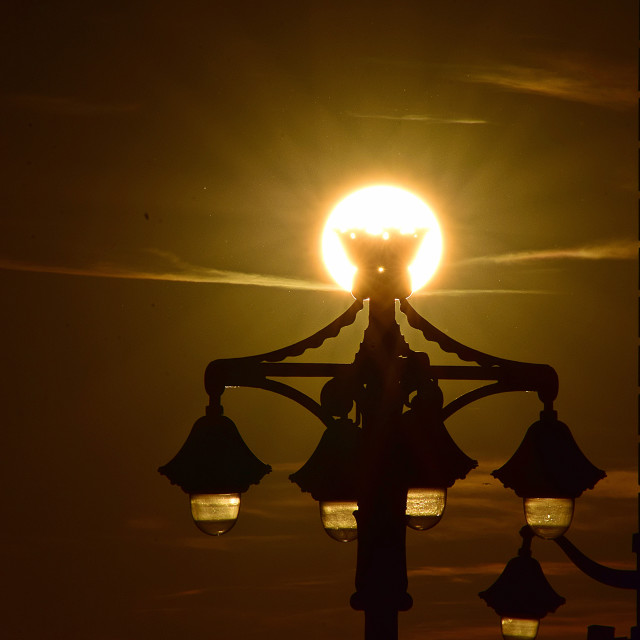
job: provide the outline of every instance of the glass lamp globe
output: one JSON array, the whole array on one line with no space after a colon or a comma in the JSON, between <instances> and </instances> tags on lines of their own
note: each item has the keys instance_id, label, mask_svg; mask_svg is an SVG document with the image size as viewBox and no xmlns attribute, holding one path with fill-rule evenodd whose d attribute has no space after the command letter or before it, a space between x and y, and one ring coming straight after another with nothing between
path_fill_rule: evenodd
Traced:
<instances>
[{"instance_id":1,"label":"glass lamp globe","mask_svg":"<svg viewBox=\"0 0 640 640\"><path fill-rule=\"evenodd\" d=\"M501 624L502 635L505 640L534 640L537 636L539 625L539 619L514 618L510 617L502 617Z\"/></svg>"},{"instance_id":2,"label":"glass lamp globe","mask_svg":"<svg viewBox=\"0 0 640 640\"><path fill-rule=\"evenodd\" d=\"M557 538L567 531L571 523L574 510L574 500L571 498L549 498L533 497L524 499L524 510L527 523L536 535L544 539L552 539Z\"/></svg>"},{"instance_id":3,"label":"glass lamp globe","mask_svg":"<svg viewBox=\"0 0 640 640\"><path fill-rule=\"evenodd\" d=\"M238 518L240 503L240 493L226 493L222 494L190 494L191 512L195 525L204 533L214 536L219 536L229 531L235 524Z\"/></svg>"},{"instance_id":4,"label":"glass lamp globe","mask_svg":"<svg viewBox=\"0 0 640 640\"><path fill-rule=\"evenodd\" d=\"M414 530L422 531L427 530L433 527L441 520L446 504L446 488L409 488L407 495L406 511L407 521L407 525Z\"/></svg>"},{"instance_id":5,"label":"glass lamp globe","mask_svg":"<svg viewBox=\"0 0 640 640\"><path fill-rule=\"evenodd\" d=\"M354 501L320 501L320 513L323 526L328 535L333 539L340 542L349 542L357 539L357 522L354 513L357 509L357 503Z\"/></svg>"}]
</instances>

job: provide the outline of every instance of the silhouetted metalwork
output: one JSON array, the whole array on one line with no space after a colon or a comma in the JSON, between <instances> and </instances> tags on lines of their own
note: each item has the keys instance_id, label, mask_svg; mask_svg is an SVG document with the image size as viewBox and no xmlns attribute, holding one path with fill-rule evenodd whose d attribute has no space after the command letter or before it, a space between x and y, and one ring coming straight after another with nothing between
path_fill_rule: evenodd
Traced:
<instances>
[{"instance_id":1,"label":"silhouetted metalwork","mask_svg":"<svg viewBox=\"0 0 640 640\"><path fill-rule=\"evenodd\" d=\"M340 240L351 263L359 266L353 285L352 293L358 299L366 299L373 296L404 299L411 294L411 283L407 265L412 262L421 244L425 231L421 230L412 234L403 234L393 229L385 232L385 236L376 236L359 229L352 229L340 233Z\"/></svg>"},{"instance_id":2,"label":"silhouetted metalwork","mask_svg":"<svg viewBox=\"0 0 640 640\"><path fill-rule=\"evenodd\" d=\"M306 463L296 472L290 475L290 480L298 485L302 491L307 492L317 501L350 501L357 502L360 477L360 466L362 430L348 419L344 418L335 421L334 425L326 429L317 447Z\"/></svg>"},{"instance_id":3,"label":"silhouetted metalwork","mask_svg":"<svg viewBox=\"0 0 640 640\"><path fill-rule=\"evenodd\" d=\"M533 529L528 525L519 530L523 540L523 544L516 557L508 562L503 572L492 586L478 595L501 616L504 636L511 638L534 638L539 620L555 610L566 601L557 594L548 583L539 564L531 555L531 542L535 535ZM623 589L638 589L640 585L639 573L635 570L619 570L604 566L590 559L566 538L561 535L553 539L564 552L574 565L589 577L605 585ZM614 640L615 628L592 625L588 627L588 640ZM637 638L638 626L632 629L631 636L632 640ZM505 633L505 626L512 628Z\"/></svg>"},{"instance_id":4,"label":"silhouetted metalwork","mask_svg":"<svg viewBox=\"0 0 640 640\"><path fill-rule=\"evenodd\" d=\"M640 578L637 570L626 570L614 569L598 563L589 558L564 536L560 536L553 540L562 550L575 566L588 576L597 581L608 586L624 589L638 589L640 586Z\"/></svg>"},{"instance_id":5,"label":"silhouetted metalwork","mask_svg":"<svg viewBox=\"0 0 640 640\"><path fill-rule=\"evenodd\" d=\"M523 527L520 532L523 542L517 556L509 560L505 568L493 585L486 590L479 593L480 597L503 618L508 618L522 620L539 620L549 613L556 611L558 607L565 603L565 599L557 594L548 582L539 563L531 555L531 542L533 534L528 527Z\"/></svg>"},{"instance_id":6,"label":"silhouetted metalwork","mask_svg":"<svg viewBox=\"0 0 640 640\"><path fill-rule=\"evenodd\" d=\"M592 489L598 481L606 476L605 472L595 467L580 450L567 426L558 420L556 412L551 410L543 410L538 421L529 428L521 444L509 461L499 469L492 472L492 475L501 481L505 487L513 489L519 497L526 498L537 496L559 498L577 498L587 489Z\"/></svg>"},{"instance_id":7,"label":"silhouetted metalwork","mask_svg":"<svg viewBox=\"0 0 640 640\"><path fill-rule=\"evenodd\" d=\"M271 472L271 467L261 462L251 451L244 442L235 425L227 416L209 414L196 421L184 445L170 462L159 468L159 472L167 477L172 483L181 487L188 494L238 493L246 492L251 484L257 484L265 474Z\"/></svg>"},{"instance_id":8,"label":"silhouetted metalwork","mask_svg":"<svg viewBox=\"0 0 640 640\"><path fill-rule=\"evenodd\" d=\"M179 454L159 471L191 494L193 519L203 531L217 536L231 528L239 507L239 495L270 470L248 450L232 422L222 415L222 396L228 386L261 388L292 399L313 414L327 427L316 449L307 462L289 478L319 502L323 527L332 538L344 542L357 540L356 592L350 598L353 609L365 611L365 640L398 640L398 612L410 609L413 600L407 591L406 527L425 530L441 521L448 489L478 464L460 449L445 428L446 419L470 403L493 394L515 391L536 391L542 403L541 419L530 428L515 456L493 475L525 499L525 511L532 528L526 528L524 545L496 583L481 596L502 615L504 637L536 637L538 620L564 602L548 585L537 562L530 555L532 533L548 538L561 536L572 521L573 500L605 475L584 458L565 424L558 421L553 406L559 383L553 367L499 358L465 346L431 325L407 301L409 279L399 262L403 246L416 240L388 237L389 245L365 238L366 246L349 234L354 254L385 249L386 270L367 258L355 288L361 294L345 313L316 334L282 349L253 356L212 361L205 371L205 388L211 401L205 418L198 421ZM366 295L369 299L369 322L359 349L350 364L283 362L320 346L354 321ZM397 298L410 326L421 332L425 339L470 365L433 365L426 353L414 351L407 344L395 319ZM444 406L440 381L457 380L484 383ZM279 379L306 377L326 379L318 401Z\"/></svg>"}]
</instances>

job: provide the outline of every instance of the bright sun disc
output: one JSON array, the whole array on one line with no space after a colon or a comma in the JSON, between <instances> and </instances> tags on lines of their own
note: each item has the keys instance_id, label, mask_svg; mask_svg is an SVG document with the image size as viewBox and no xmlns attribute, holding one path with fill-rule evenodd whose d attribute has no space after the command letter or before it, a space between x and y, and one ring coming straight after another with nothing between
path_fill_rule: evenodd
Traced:
<instances>
[{"instance_id":1,"label":"bright sun disc","mask_svg":"<svg viewBox=\"0 0 640 640\"><path fill-rule=\"evenodd\" d=\"M412 291L415 292L427 283L437 269L442 252L442 236L436 216L422 200L408 191L393 186L370 186L354 192L339 202L328 217L322 236L322 255L326 266L332 276L340 286L348 291L352 291L353 281L357 268L349 260L337 233L356 229L363 230L372 235L378 236L395 229L402 234L412 234L424 230L424 238L413 261L409 267Z\"/></svg>"}]
</instances>

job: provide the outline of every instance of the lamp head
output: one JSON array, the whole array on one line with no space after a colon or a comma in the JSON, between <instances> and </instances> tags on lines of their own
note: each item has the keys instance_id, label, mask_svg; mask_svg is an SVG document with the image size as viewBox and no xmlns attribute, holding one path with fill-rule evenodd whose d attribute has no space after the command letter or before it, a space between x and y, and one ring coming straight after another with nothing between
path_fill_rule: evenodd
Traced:
<instances>
[{"instance_id":1,"label":"lamp head","mask_svg":"<svg viewBox=\"0 0 640 640\"><path fill-rule=\"evenodd\" d=\"M428 206L416 196L400 188L382 185L368 187L355 192L343 199L332 211L325 226L322 241L322 252L326 266L339 285L361 299L377 295L402 299L423 286L431 277L437 268L442 251L442 237L436 217Z\"/></svg>"},{"instance_id":2,"label":"lamp head","mask_svg":"<svg viewBox=\"0 0 640 640\"><path fill-rule=\"evenodd\" d=\"M516 557L509 560L504 570L492 586L478 594L501 618L501 627L504 640L534 640L537 634L540 619L553 612L560 606L565 603L565 599L557 594L546 579L540 565L531 555L531 540L533 534L528 527L523 527L520 532L523 539L523 544Z\"/></svg>"},{"instance_id":3,"label":"lamp head","mask_svg":"<svg viewBox=\"0 0 640 640\"><path fill-rule=\"evenodd\" d=\"M349 542L357 539L357 521L355 516L358 506L358 484L360 472L361 429L346 417L338 420L326 429L316 449L306 463L296 472L289 476L291 481L297 484L303 491L311 493L312 497L320 502L320 514L323 527L329 536L338 542Z\"/></svg>"},{"instance_id":4,"label":"lamp head","mask_svg":"<svg viewBox=\"0 0 640 640\"><path fill-rule=\"evenodd\" d=\"M261 462L250 450L242 439L234 423L226 416L209 414L197 420L183 446L170 462L159 468L159 472L190 495L191 514L196 525L202 532L214 536L222 535L233 527L237 519L240 507L241 493L246 492L251 484L257 484L263 476L271 471L271 467Z\"/></svg>"},{"instance_id":5,"label":"lamp head","mask_svg":"<svg viewBox=\"0 0 640 640\"><path fill-rule=\"evenodd\" d=\"M378 236L359 229L338 232L341 244L350 262L358 266L352 284L352 294L359 299L367 299L373 295L400 299L408 297L412 291L411 278L409 268L415 257L426 233L423 228L413 233L402 234L396 229L385 230Z\"/></svg>"},{"instance_id":6,"label":"lamp head","mask_svg":"<svg viewBox=\"0 0 640 640\"><path fill-rule=\"evenodd\" d=\"M573 514L574 500L586 490L594 487L606 474L591 463L580 450L566 424L559 421L555 410L543 410L538 421L529 428L522 442L510 460L492 473L505 487L513 489L524 501L526 520L538 536L548 539L559 537L569 528Z\"/></svg>"}]
</instances>

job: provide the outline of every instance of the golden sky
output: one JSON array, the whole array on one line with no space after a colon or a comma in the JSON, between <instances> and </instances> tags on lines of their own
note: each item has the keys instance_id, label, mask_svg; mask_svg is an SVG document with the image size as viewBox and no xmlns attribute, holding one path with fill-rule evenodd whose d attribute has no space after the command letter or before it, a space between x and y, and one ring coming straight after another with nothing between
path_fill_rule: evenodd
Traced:
<instances>
[{"instance_id":1,"label":"golden sky","mask_svg":"<svg viewBox=\"0 0 640 640\"><path fill-rule=\"evenodd\" d=\"M355 545L338 545L322 531L315 502L286 479L315 449L322 426L296 405L255 390L229 390L224 407L253 451L275 471L245 495L237 527L219 540L201 535L190 521L187 498L155 471L177 451L207 402L201 378L209 360L266 352L301 340L347 309L351 295L336 290L319 257L320 235L331 208L353 189L379 183L398 185L420 195L437 214L445 238L441 269L412 304L434 324L462 342L500 357L551 364L561 377L557 410L584 452L608 477L579 500L569 537L591 557L610 566L632 568L631 536L637 529L637 2L584 1L316 2L10 2L3 9L0 104L3 147L0 275L3 297L4 514L2 622L9 638L89 640L164 639L223 636L251 639L362 637L362 615L348 608L355 571ZM510 457L540 409L531 394L505 394L469 406L448 422L451 435L481 466L451 490L445 518L432 532L408 532L408 565L414 609L400 616L402 640L499 637L498 617L478 598L517 550L523 518L520 500L487 475ZM543 621L539 638L584 638L588 624L616 625L617 635L627 635L634 619L634 595L598 585L574 569L554 544L536 539L533 550L554 587L568 603ZM307 359L350 362L361 339L364 319ZM428 351L434 364L451 360L406 328L412 348Z\"/></svg>"}]
</instances>

